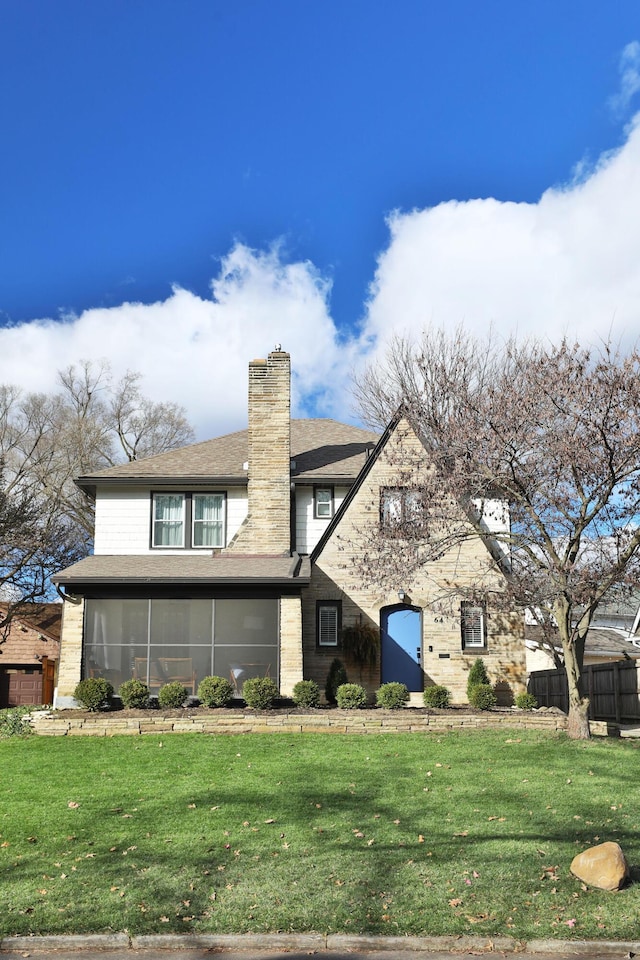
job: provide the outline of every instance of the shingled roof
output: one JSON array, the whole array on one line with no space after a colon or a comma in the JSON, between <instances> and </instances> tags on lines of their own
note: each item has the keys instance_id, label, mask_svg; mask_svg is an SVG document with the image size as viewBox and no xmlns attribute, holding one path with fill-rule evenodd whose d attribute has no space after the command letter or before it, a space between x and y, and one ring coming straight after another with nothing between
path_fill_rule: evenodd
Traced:
<instances>
[{"instance_id":1,"label":"shingled roof","mask_svg":"<svg viewBox=\"0 0 640 960\"><path fill-rule=\"evenodd\" d=\"M174 482L243 484L247 482L248 431L244 430L147 458L120 465L78 478L77 484L86 491L94 495L96 486L100 482L165 484ZM299 419L291 421L291 474L293 482L351 482L357 476L378 439L377 435L367 430L330 419Z\"/></svg>"},{"instance_id":2,"label":"shingled roof","mask_svg":"<svg viewBox=\"0 0 640 960\"><path fill-rule=\"evenodd\" d=\"M74 564L52 578L54 582L69 585L106 583L151 584L222 584L243 583L264 584L307 583L310 573L310 564L308 558L284 556L257 556L218 554L213 556L209 553L203 555L187 554L176 560L176 555L92 555Z\"/></svg>"}]
</instances>

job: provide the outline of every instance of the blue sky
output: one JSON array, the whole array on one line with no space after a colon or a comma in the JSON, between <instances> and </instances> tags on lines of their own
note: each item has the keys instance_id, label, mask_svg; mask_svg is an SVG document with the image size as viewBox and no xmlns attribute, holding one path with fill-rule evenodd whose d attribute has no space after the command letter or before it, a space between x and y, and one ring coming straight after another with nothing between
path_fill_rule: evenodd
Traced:
<instances>
[{"instance_id":1,"label":"blue sky","mask_svg":"<svg viewBox=\"0 0 640 960\"><path fill-rule=\"evenodd\" d=\"M416 335L428 323L554 336L561 332L589 340L610 332L628 342L640 333L640 132L634 118L640 106L640 8L635 0L538 0L534 3L409 0L235 0L0 0L0 193L0 379L28 390L54 388L56 370L82 359L109 360L116 377L127 369L141 370L148 394L184 404L201 437L242 426L246 415L246 363L279 342L292 353L297 411L353 419L347 391L349 371L380 352L393 331Z\"/></svg>"}]
</instances>

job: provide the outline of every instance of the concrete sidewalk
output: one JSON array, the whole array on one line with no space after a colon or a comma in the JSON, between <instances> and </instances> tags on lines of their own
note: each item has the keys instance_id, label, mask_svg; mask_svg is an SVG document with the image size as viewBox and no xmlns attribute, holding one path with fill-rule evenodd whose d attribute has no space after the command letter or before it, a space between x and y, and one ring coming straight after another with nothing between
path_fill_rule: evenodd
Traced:
<instances>
[{"instance_id":1,"label":"concrete sidewalk","mask_svg":"<svg viewBox=\"0 0 640 960\"><path fill-rule=\"evenodd\" d=\"M120 934L26 937L7 937L0 940L0 956L5 960L50 955L58 958L72 955L75 960L83 960L99 955L101 960L118 960L142 956L148 960L167 958L174 960L210 960L212 952L223 960L247 960L247 955L260 960L273 960L278 956L291 960L306 958L311 954L322 954L337 960L363 955L372 960L377 956L390 960L395 957L404 960L428 956L428 960L449 960L453 956L462 960L473 957L500 958L515 956L520 960L587 960L597 958L617 958L624 960L640 954L640 941L576 941L539 940L524 942L502 937L379 937L309 934L184 935L149 935L136 937Z\"/></svg>"}]
</instances>

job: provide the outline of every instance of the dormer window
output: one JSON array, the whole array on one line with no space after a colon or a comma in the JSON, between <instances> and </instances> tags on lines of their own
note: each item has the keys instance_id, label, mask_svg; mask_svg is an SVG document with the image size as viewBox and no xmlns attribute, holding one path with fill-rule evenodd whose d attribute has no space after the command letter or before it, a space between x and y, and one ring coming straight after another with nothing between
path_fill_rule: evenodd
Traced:
<instances>
[{"instance_id":1,"label":"dormer window","mask_svg":"<svg viewBox=\"0 0 640 960\"><path fill-rule=\"evenodd\" d=\"M154 493L153 498L152 523L152 548L216 548L225 546L225 493Z\"/></svg>"},{"instance_id":2,"label":"dormer window","mask_svg":"<svg viewBox=\"0 0 640 960\"><path fill-rule=\"evenodd\" d=\"M333 487L314 487L314 516L318 519L328 519L332 517L334 512L334 494Z\"/></svg>"}]
</instances>

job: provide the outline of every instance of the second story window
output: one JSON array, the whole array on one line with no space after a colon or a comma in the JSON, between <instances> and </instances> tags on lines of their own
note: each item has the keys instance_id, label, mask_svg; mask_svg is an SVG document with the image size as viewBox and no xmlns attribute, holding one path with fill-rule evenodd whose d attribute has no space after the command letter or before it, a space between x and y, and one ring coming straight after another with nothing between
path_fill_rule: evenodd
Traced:
<instances>
[{"instance_id":1,"label":"second story window","mask_svg":"<svg viewBox=\"0 0 640 960\"><path fill-rule=\"evenodd\" d=\"M151 545L155 548L216 548L225 546L225 517L226 499L224 493L154 493L152 503L152 522Z\"/></svg>"},{"instance_id":2,"label":"second story window","mask_svg":"<svg viewBox=\"0 0 640 960\"><path fill-rule=\"evenodd\" d=\"M181 494L155 494L153 501L153 523L152 540L153 546L168 547L184 547L185 513L185 496Z\"/></svg>"},{"instance_id":3,"label":"second story window","mask_svg":"<svg viewBox=\"0 0 640 960\"><path fill-rule=\"evenodd\" d=\"M402 536L403 532L408 533L423 524L423 500L420 490L405 488L385 488L381 490L380 511L382 528L389 535Z\"/></svg>"},{"instance_id":4,"label":"second story window","mask_svg":"<svg viewBox=\"0 0 640 960\"><path fill-rule=\"evenodd\" d=\"M192 546L197 547L219 547L224 546L223 536L224 532L224 496L220 494L194 494L192 500L193 507L192 512Z\"/></svg>"},{"instance_id":5,"label":"second story window","mask_svg":"<svg viewBox=\"0 0 640 960\"><path fill-rule=\"evenodd\" d=\"M327 519L333 517L333 487L314 487L314 517L320 519Z\"/></svg>"}]
</instances>

